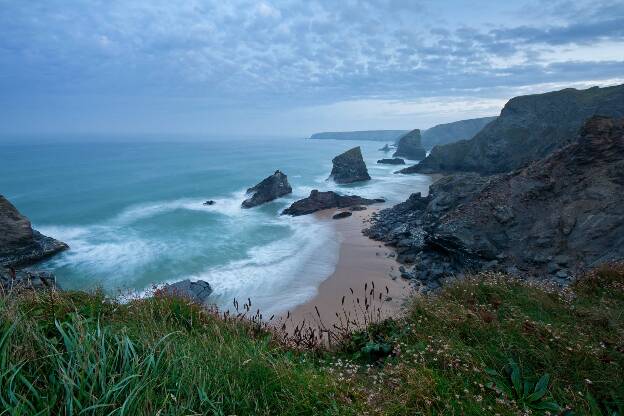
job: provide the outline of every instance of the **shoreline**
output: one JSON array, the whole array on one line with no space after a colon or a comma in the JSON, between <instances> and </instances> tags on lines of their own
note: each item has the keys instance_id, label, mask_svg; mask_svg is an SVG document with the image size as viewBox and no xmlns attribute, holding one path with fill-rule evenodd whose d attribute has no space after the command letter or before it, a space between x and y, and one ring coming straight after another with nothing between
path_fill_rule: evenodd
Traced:
<instances>
[{"instance_id":1,"label":"shoreline","mask_svg":"<svg viewBox=\"0 0 624 416\"><path fill-rule=\"evenodd\" d=\"M400 264L396 262L394 249L367 237L362 232L370 218L371 214L387 206L373 207L369 206L365 211L354 211L350 217L335 220L331 218L336 212L347 211L349 209L329 209L312 214L320 221L333 223L340 242L338 262L333 273L320 284L314 297L282 314L275 323L281 325L286 324L286 329L293 329L305 322L307 326L314 328L323 326L331 327L345 321L344 317L346 313L359 320L363 320L364 309L364 297L372 298L371 291L374 285L374 299L370 303L380 317L385 318L398 315L402 313L404 303L411 295L409 282L401 278L399 270Z\"/></svg>"}]
</instances>

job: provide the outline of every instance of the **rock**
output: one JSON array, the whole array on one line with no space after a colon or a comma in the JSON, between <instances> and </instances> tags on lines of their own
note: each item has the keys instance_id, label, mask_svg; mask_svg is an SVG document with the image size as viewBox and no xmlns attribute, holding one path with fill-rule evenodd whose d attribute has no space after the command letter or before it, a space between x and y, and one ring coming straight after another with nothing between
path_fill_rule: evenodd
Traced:
<instances>
[{"instance_id":1,"label":"rock","mask_svg":"<svg viewBox=\"0 0 624 416\"><path fill-rule=\"evenodd\" d=\"M10 266L14 267L32 264L55 254L68 248L68 245L62 242L46 236L32 229L30 221L17 210L7 199L0 195L0 266Z\"/></svg>"},{"instance_id":2,"label":"rock","mask_svg":"<svg viewBox=\"0 0 624 416\"><path fill-rule=\"evenodd\" d=\"M49 271L33 270L28 269L16 270L12 268L0 268L0 291L4 293L8 291L23 290L61 290L58 284L57 284L55 275Z\"/></svg>"},{"instance_id":3,"label":"rock","mask_svg":"<svg viewBox=\"0 0 624 416\"><path fill-rule=\"evenodd\" d=\"M209 296L213 291L209 283L204 281L199 280L194 282L188 279L166 285L159 290L158 293L183 297L201 305L205 305Z\"/></svg>"},{"instance_id":4,"label":"rock","mask_svg":"<svg viewBox=\"0 0 624 416\"><path fill-rule=\"evenodd\" d=\"M570 88L549 93L515 97L506 104L498 118L487 125L471 139L433 148L429 156L418 164L400 171L404 173L464 172L471 171L486 174L509 172L526 166L530 163L543 158L555 151L573 142L579 129L587 119L595 115L618 117L624 117L624 85L602 88L594 87L583 91Z\"/></svg>"},{"instance_id":5,"label":"rock","mask_svg":"<svg viewBox=\"0 0 624 416\"><path fill-rule=\"evenodd\" d=\"M203 205L208 206L214 205L215 203L215 201L213 200L207 200L207 201L203 203Z\"/></svg>"},{"instance_id":6,"label":"rock","mask_svg":"<svg viewBox=\"0 0 624 416\"><path fill-rule=\"evenodd\" d=\"M249 198L242 202L242 208L251 208L271 201L288 194L292 193L292 189L286 177L288 176L278 170L276 170L274 174L266 178L255 186L247 190L247 194L251 194L253 195Z\"/></svg>"},{"instance_id":7,"label":"rock","mask_svg":"<svg viewBox=\"0 0 624 416\"><path fill-rule=\"evenodd\" d=\"M443 276L464 274L490 269L500 270L523 277L567 279L585 269L624 258L624 118L594 117L587 121L571 144L524 168L508 174L482 176L472 173L447 176L432 184L427 198L415 193L406 201L372 216L372 224L364 233L370 237L396 247L399 261L414 260L416 277L421 280L438 279Z\"/></svg>"},{"instance_id":8,"label":"rock","mask_svg":"<svg viewBox=\"0 0 624 416\"><path fill-rule=\"evenodd\" d=\"M353 195L341 195L333 191L321 192L313 189L308 197L295 202L288 208L283 211L281 215L288 215L297 216L310 214L321 210L333 208L348 208L353 206L368 205L386 202L382 199L368 199Z\"/></svg>"},{"instance_id":9,"label":"rock","mask_svg":"<svg viewBox=\"0 0 624 416\"><path fill-rule=\"evenodd\" d=\"M339 219L346 218L352 216L352 212L347 211L343 211L333 215L332 218L335 219Z\"/></svg>"},{"instance_id":10,"label":"rock","mask_svg":"<svg viewBox=\"0 0 624 416\"><path fill-rule=\"evenodd\" d=\"M415 129L400 138L398 144L397 149L393 155L393 157L403 157L412 160L421 160L425 158L426 152L421 143L421 134L419 129Z\"/></svg>"},{"instance_id":11,"label":"rock","mask_svg":"<svg viewBox=\"0 0 624 416\"><path fill-rule=\"evenodd\" d=\"M377 161L378 164L386 164L397 165L401 165L405 164L405 163L404 159L398 158L385 158Z\"/></svg>"},{"instance_id":12,"label":"rock","mask_svg":"<svg viewBox=\"0 0 624 416\"><path fill-rule=\"evenodd\" d=\"M362 155L359 145L337 156L332 160L333 166L330 176L336 183L342 184L346 184L361 181L371 180L364 161Z\"/></svg>"},{"instance_id":13,"label":"rock","mask_svg":"<svg viewBox=\"0 0 624 416\"><path fill-rule=\"evenodd\" d=\"M381 151L386 152L386 153L390 151L391 149L388 144L386 144L381 148L377 150Z\"/></svg>"}]
</instances>

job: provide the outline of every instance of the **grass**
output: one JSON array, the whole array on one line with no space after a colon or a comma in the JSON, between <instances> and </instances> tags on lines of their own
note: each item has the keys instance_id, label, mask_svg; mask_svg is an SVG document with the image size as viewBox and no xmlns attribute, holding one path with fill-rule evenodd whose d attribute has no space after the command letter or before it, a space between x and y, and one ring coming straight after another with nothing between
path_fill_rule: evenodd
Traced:
<instances>
[{"instance_id":1,"label":"grass","mask_svg":"<svg viewBox=\"0 0 624 416\"><path fill-rule=\"evenodd\" d=\"M121 304L99 293L53 292L9 294L0 298L0 415L462 415L576 414L581 415L623 415L624 406L624 265L612 265L595 270L563 292L515 281L501 275L481 275L446 288L438 296L412 299L403 318L373 322L343 337L330 348L294 348L282 334L256 322L228 317L201 309L179 298L158 297Z\"/></svg>"}]
</instances>

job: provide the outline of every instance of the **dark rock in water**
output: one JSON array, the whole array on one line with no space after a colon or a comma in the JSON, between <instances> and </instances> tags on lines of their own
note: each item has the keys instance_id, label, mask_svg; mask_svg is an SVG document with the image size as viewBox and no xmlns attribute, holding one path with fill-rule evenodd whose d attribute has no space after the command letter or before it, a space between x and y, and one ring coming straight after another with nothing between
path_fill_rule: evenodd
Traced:
<instances>
[{"instance_id":1,"label":"dark rock in water","mask_svg":"<svg viewBox=\"0 0 624 416\"><path fill-rule=\"evenodd\" d=\"M405 164L405 161L403 159L399 158L385 158L377 161L378 164L386 164L397 165L401 165Z\"/></svg>"},{"instance_id":2,"label":"dark rock in water","mask_svg":"<svg viewBox=\"0 0 624 416\"><path fill-rule=\"evenodd\" d=\"M24 290L61 290L56 281L54 274L48 271L41 271L25 269L20 270L16 270L12 268L0 268L0 292L5 293L9 291Z\"/></svg>"},{"instance_id":3,"label":"dark rock in water","mask_svg":"<svg viewBox=\"0 0 624 416\"><path fill-rule=\"evenodd\" d=\"M524 167L533 161L538 160L573 142L579 129L587 119L595 115L615 117L624 117L624 85L603 88L594 87L586 90L566 89L549 93L515 97L506 104L498 118L487 125L471 139L433 148L429 156L417 165L404 169L401 173L464 172L470 171L488 174L507 172Z\"/></svg>"},{"instance_id":4,"label":"dark rock in water","mask_svg":"<svg viewBox=\"0 0 624 416\"><path fill-rule=\"evenodd\" d=\"M6 199L0 194L0 266L22 266L34 263L57 253L68 248L67 244L46 236L32 229L30 221L24 216Z\"/></svg>"},{"instance_id":5,"label":"dark rock in water","mask_svg":"<svg viewBox=\"0 0 624 416\"><path fill-rule=\"evenodd\" d=\"M352 206L354 207L349 207L350 211L363 211L367 209L365 206Z\"/></svg>"},{"instance_id":6,"label":"dark rock in water","mask_svg":"<svg viewBox=\"0 0 624 416\"><path fill-rule=\"evenodd\" d=\"M368 199L352 195L340 195L333 191L321 192L313 189L308 197L295 202L288 208L283 211L281 215L288 215L297 216L309 214L322 210L332 208L348 208L353 206L368 205L385 202L385 199Z\"/></svg>"},{"instance_id":7,"label":"dark rock in water","mask_svg":"<svg viewBox=\"0 0 624 416\"><path fill-rule=\"evenodd\" d=\"M377 150L381 151L386 152L386 153L390 151L391 149L388 144L386 144L381 148Z\"/></svg>"},{"instance_id":8,"label":"dark rock in water","mask_svg":"<svg viewBox=\"0 0 624 416\"><path fill-rule=\"evenodd\" d=\"M363 159L360 147L358 146L347 151L337 156L332 160L333 166L330 176L336 183L344 184L367 180L371 179L368 173L366 165Z\"/></svg>"},{"instance_id":9,"label":"dark rock in water","mask_svg":"<svg viewBox=\"0 0 624 416\"><path fill-rule=\"evenodd\" d=\"M254 195L242 202L242 208L251 208L271 201L285 195L292 193L292 189L285 174L277 170L274 174L266 178L254 187L248 189L246 193Z\"/></svg>"},{"instance_id":10,"label":"dark rock in water","mask_svg":"<svg viewBox=\"0 0 624 416\"><path fill-rule=\"evenodd\" d=\"M544 159L512 173L485 177L477 174L458 174L446 177L433 184L427 197L415 193L407 201L373 215L373 224L364 234L397 248L398 260L416 264L410 273L432 290L451 276L460 277L466 274L483 270L507 271L519 276L543 278L561 281L602 263L624 258L624 118L593 117L585 124L576 140Z\"/></svg>"},{"instance_id":11,"label":"dark rock in water","mask_svg":"<svg viewBox=\"0 0 624 416\"><path fill-rule=\"evenodd\" d=\"M159 292L169 295L173 295L183 297L199 304L206 304L207 299L213 291L209 283L201 280L193 282L188 279L170 284L168 284L161 288Z\"/></svg>"},{"instance_id":12,"label":"dark rock in water","mask_svg":"<svg viewBox=\"0 0 624 416\"><path fill-rule=\"evenodd\" d=\"M203 205L208 206L214 205L215 203L215 201L213 200L207 200L207 201L203 203Z\"/></svg>"},{"instance_id":13,"label":"dark rock in water","mask_svg":"<svg viewBox=\"0 0 624 416\"><path fill-rule=\"evenodd\" d=\"M333 219L340 219L352 216L352 212L346 211L342 211L344 212L340 212L332 216Z\"/></svg>"},{"instance_id":14,"label":"dark rock in water","mask_svg":"<svg viewBox=\"0 0 624 416\"><path fill-rule=\"evenodd\" d=\"M421 134L419 129L415 129L400 138L398 144L397 149L393 155L393 157L402 157L413 160L423 160L426 156L426 152L421 143Z\"/></svg>"}]
</instances>

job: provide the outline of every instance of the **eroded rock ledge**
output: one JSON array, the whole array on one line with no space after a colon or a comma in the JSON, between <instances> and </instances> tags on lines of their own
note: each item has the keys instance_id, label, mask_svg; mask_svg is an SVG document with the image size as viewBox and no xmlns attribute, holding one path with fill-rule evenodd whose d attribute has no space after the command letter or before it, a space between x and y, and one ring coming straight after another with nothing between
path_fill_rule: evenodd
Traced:
<instances>
[{"instance_id":1,"label":"eroded rock ledge","mask_svg":"<svg viewBox=\"0 0 624 416\"><path fill-rule=\"evenodd\" d=\"M386 202L383 198L373 199L368 199L353 195L341 195L333 191L321 192L317 190L312 190L309 197L296 201L288 208L283 211L281 215L286 215L297 216L310 214L321 210L333 208L345 208Z\"/></svg>"}]
</instances>

